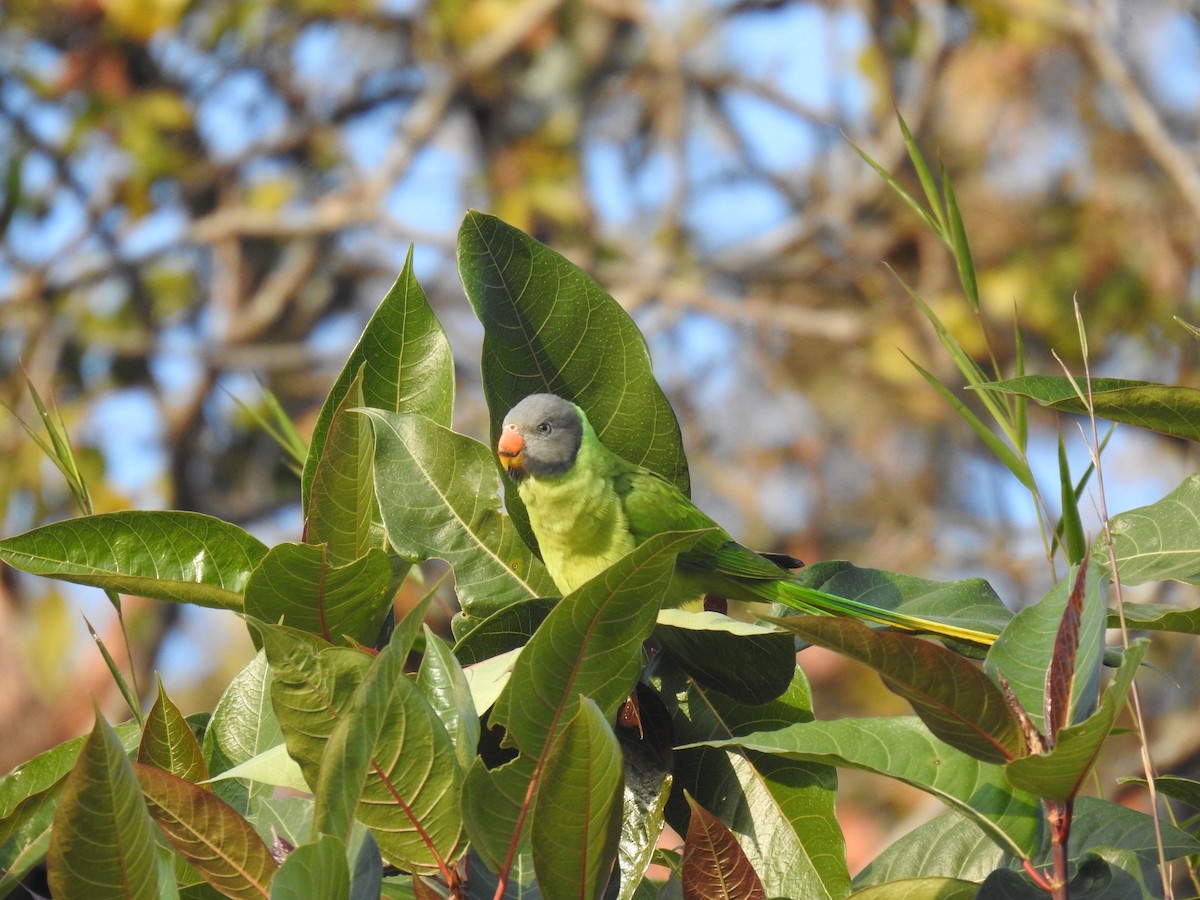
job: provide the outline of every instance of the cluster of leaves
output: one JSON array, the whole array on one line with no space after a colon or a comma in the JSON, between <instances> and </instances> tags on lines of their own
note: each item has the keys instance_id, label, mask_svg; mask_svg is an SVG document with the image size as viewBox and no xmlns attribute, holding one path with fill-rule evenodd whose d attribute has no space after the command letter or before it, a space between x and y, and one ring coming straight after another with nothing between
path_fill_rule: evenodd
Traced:
<instances>
[{"instance_id":1,"label":"cluster of leaves","mask_svg":"<svg viewBox=\"0 0 1200 900\"><path fill-rule=\"evenodd\" d=\"M451 349L412 272L411 256L330 392L303 460L304 541L267 547L231 523L182 511L89 514L0 541L0 559L28 572L121 592L227 609L244 617L260 652L232 682L212 713L184 718L162 690L149 713L114 729L98 716L93 733L35 757L0 781L0 893L45 859L55 897L666 897L1025 897L1069 875L1074 896L1156 896L1161 861L1200 852L1200 842L1183 830L1079 791L1121 714L1148 642L1105 651L1108 546L1093 547L1042 600L1013 617L982 579L942 583L830 561L801 571L804 583L851 599L999 633L981 665L939 644L837 618L786 616L748 623L709 613L657 609L677 556L698 534L662 533L561 601L534 550L519 502L501 508L499 470L490 447L450 429L454 382ZM482 364L494 440L504 411L531 391L552 391L580 403L608 447L687 488L687 470L675 417L653 378L643 338L618 303L562 256L496 219L470 212L459 231L458 262L467 295L485 330ZM950 809L889 847L852 882L834 809L838 766L898 779L942 799ZM1113 519L1115 568L1124 582L1200 578L1200 475L1160 502ZM915 716L815 720L804 672L796 665L796 637L864 661L913 706ZM392 627L391 598L412 565L435 556L451 564L460 605L452 646L422 625L425 603ZM1125 610L1138 627L1197 633L1200 610ZM682 851L657 846L666 823L684 837ZM1174 781L1176 795L1197 795L1197 784Z\"/></svg>"}]
</instances>

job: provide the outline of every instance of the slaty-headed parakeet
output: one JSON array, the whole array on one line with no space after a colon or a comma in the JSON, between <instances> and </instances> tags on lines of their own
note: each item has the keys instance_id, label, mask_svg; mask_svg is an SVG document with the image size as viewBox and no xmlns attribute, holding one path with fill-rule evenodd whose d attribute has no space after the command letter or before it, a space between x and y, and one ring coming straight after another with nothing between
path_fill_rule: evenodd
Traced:
<instances>
[{"instance_id":1,"label":"slaty-headed parakeet","mask_svg":"<svg viewBox=\"0 0 1200 900\"><path fill-rule=\"evenodd\" d=\"M534 394L519 402L505 417L497 447L500 461L516 485L546 567L559 590L566 595L654 535L668 531L716 529L680 556L663 605L674 606L707 595L745 601L778 602L807 614L848 616L912 632L933 635L986 647L996 639L994 634L901 614L823 592L798 583L786 567L737 543L672 484L656 473L623 460L603 445L580 407L553 394Z\"/></svg>"}]
</instances>

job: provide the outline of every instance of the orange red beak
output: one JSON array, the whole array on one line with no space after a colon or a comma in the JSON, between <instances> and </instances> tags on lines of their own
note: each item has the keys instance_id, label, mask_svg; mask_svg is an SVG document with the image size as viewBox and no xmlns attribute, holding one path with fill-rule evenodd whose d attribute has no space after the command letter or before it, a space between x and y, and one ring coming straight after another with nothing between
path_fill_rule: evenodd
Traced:
<instances>
[{"instance_id":1,"label":"orange red beak","mask_svg":"<svg viewBox=\"0 0 1200 900\"><path fill-rule=\"evenodd\" d=\"M515 425L509 425L503 430L498 442L497 451L501 464L508 473L522 468L522 460L525 443L523 437L518 431Z\"/></svg>"}]
</instances>

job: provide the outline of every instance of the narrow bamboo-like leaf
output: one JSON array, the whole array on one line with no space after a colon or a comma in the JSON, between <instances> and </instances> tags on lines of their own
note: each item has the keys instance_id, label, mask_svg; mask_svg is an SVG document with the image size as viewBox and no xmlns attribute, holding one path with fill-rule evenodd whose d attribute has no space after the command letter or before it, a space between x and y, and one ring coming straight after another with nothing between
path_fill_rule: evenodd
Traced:
<instances>
[{"instance_id":1,"label":"narrow bamboo-like leaf","mask_svg":"<svg viewBox=\"0 0 1200 900\"><path fill-rule=\"evenodd\" d=\"M105 644L85 616L84 621L89 634L99 650L108 670L132 715L141 722L142 716L141 706L136 692L130 685ZM114 606L120 615L119 597ZM124 634L124 624L122 619L121 626Z\"/></svg>"},{"instance_id":2,"label":"narrow bamboo-like leaf","mask_svg":"<svg viewBox=\"0 0 1200 900\"><path fill-rule=\"evenodd\" d=\"M846 864L846 846L835 812L836 770L827 765L728 747L694 746L697 742L734 739L740 735L772 731L812 719L812 696L802 670L797 667L786 693L766 704L746 705L688 679L680 669L666 660L655 663L661 695L677 703L671 715L676 745L691 745L672 754L674 789L666 811L668 820L679 833L686 833L690 814L680 795L685 790L732 829L771 897L844 898L851 882Z\"/></svg>"},{"instance_id":3,"label":"narrow bamboo-like leaf","mask_svg":"<svg viewBox=\"0 0 1200 900\"><path fill-rule=\"evenodd\" d=\"M137 757L139 762L156 767L193 783L199 783L209 777L202 750L191 728L174 703L167 695L159 678L157 698L146 718Z\"/></svg>"},{"instance_id":4,"label":"narrow bamboo-like leaf","mask_svg":"<svg viewBox=\"0 0 1200 900\"><path fill-rule=\"evenodd\" d=\"M308 444L300 435L294 423L274 393L265 385L260 383L259 388L262 394L262 399L267 409L267 414L261 413L258 409L232 394L230 396L243 412L251 418L263 431L267 433L286 454L290 465L294 465L297 472L303 464L308 452Z\"/></svg>"},{"instance_id":5,"label":"narrow bamboo-like leaf","mask_svg":"<svg viewBox=\"0 0 1200 900\"><path fill-rule=\"evenodd\" d=\"M1087 545L1078 506L1078 495L1072 482L1062 433L1060 429L1058 443L1058 452L1059 474L1062 515L1056 534L1061 533L1061 539L1067 561L1072 566L1079 564L1087 554Z\"/></svg>"},{"instance_id":6,"label":"narrow bamboo-like leaf","mask_svg":"<svg viewBox=\"0 0 1200 900\"><path fill-rule=\"evenodd\" d=\"M53 896L66 898L115 896L149 900L159 900L159 887L154 828L133 769L115 732L97 712L96 723L64 785L55 815L47 862L49 882Z\"/></svg>"},{"instance_id":7,"label":"narrow bamboo-like leaf","mask_svg":"<svg viewBox=\"0 0 1200 900\"><path fill-rule=\"evenodd\" d=\"M374 496L372 464L374 450L371 424L360 414L352 411L364 407L363 370L359 370L329 422L329 428L319 457L314 464L307 508L305 542L313 544L326 544L332 565L345 565L364 556L371 548L384 549L379 515Z\"/></svg>"},{"instance_id":8,"label":"narrow bamboo-like leaf","mask_svg":"<svg viewBox=\"0 0 1200 900\"><path fill-rule=\"evenodd\" d=\"M1135 585L1149 581L1172 580L1200 583L1200 474L1187 477L1174 491L1155 503L1118 514L1109 521L1119 575L1123 584ZM1102 537L1093 545L1092 554L1105 568L1108 564L1108 554Z\"/></svg>"},{"instance_id":9,"label":"narrow bamboo-like leaf","mask_svg":"<svg viewBox=\"0 0 1200 900\"><path fill-rule=\"evenodd\" d=\"M986 762L1001 763L1025 754L1022 729L1000 690L979 667L940 645L900 633L876 631L855 620L825 617L792 617L773 621L809 642L836 651L875 668L888 688L907 699L934 735L959 750Z\"/></svg>"},{"instance_id":10,"label":"narrow bamboo-like leaf","mask_svg":"<svg viewBox=\"0 0 1200 900\"><path fill-rule=\"evenodd\" d=\"M945 239L946 230L941 201L936 184L928 165L915 140L903 116L897 115L898 123L906 150L917 174L927 202L929 211L941 227L932 229Z\"/></svg>"},{"instance_id":11,"label":"narrow bamboo-like leaf","mask_svg":"<svg viewBox=\"0 0 1200 900\"><path fill-rule=\"evenodd\" d=\"M1016 434L1015 447L1024 457L1028 444L1028 404L1025 397L1014 396L1012 405L1014 428ZM1023 331L1021 327L1019 317L1014 311L1013 319L1014 325L1014 365L1016 377L1022 377L1025 373L1025 349Z\"/></svg>"},{"instance_id":12,"label":"narrow bamboo-like leaf","mask_svg":"<svg viewBox=\"0 0 1200 900\"><path fill-rule=\"evenodd\" d=\"M944 229L939 220L941 215L940 199L935 196L931 204L932 214L928 211L903 187L895 177L858 146L851 144L859 155L909 207L924 223L932 231L945 239ZM930 177L926 166L924 172L917 170L924 188L925 178ZM928 194L929 188L925 188Z\"/></svg>"},{"instance_id":13,"label":"narrow bamboo-like leaf","mask_svg":"<svg viewBox=\"0 0 1200 900\"><path fill-rule=\"evenodd\" d=\"M681 874L684 896L698 900L766 900L767 895L759 878L733 835L723 823L688 796L687 800L691 808L691 820L685 839L685 849Z\"/></svg>"},{"instance_id":14,"label":"narrow bamboo-like leaf","mask_svg":"<svg viewBox=\"0 0 1200 900\"><path fill-rule=\"evenodd\" d=\"M426 626L425 631L425 651L417 675L417 688L440 720L454 746L461 770L465 772L471 765L476 755L480 734L480 721L473 702L470 685L461 666L448 646Z\"/></svg>"},{"instance_id":15,"label":"narrow bamboo-like leaf","mask_svg":"<svg viewBox=\"0 0 1200 900\"><path fill-rule=\"evenodd\" d=\"M985 670L998 681L997 673L1002 673L1015 695L1038 729L1044 732L1046 725L1044 718L1046 674L1051 662L1060 624L1068 604L1075 575L1072 571L1071 576L1060 581L1043 599L1020 611L991 648L985 661ZM1099 590L1100 569L1092 562L1087 578L1075 671L1067 720L1074 724L1093 713L1098 697L1106 615Z\"/></svg>"},{"instance_id":16,"label":"narrow bamboo-like leaf","mask_svg":"<svg viewBox=\"0 0 1200 900\"><path fill-rule=\"evenodd\" d=\"M345 840L355 817L371 829L385 859L407 872L440 873L461 853L462 823L460 807L462 776L449 735L404 669L408 650L401 641L384 649L372 663L351 703L340 711L323 755L315 788L314 832L332 834Z\"/></svg>"},{"instance_id":17,"label":"narrow bamboo-like leaf","mask_svg":"<svg viewBox=\"0 0 1200 900\"><path fill-rule=\"evenodd\" d=\"M1070 379L1065 376L1028 375L1020 377L982 384L981 388L1026 396L1043 406L1062 411L1088 415L1088 398L1097 417L1152 430L1193 441L1200 440L1200 389L1117 378L1095 378L1090 381L1091 397L1081 399Z\"/></svg>"},{"instance_id":18,"label":"narrow bamboo-like leaf","mask_svg":"<svg viewBox=\"0 0 1200 900\"><path fill-rule=\"evenodd\" d=\"M1063 801L1073 798L1091 769L1125 704L1135 674L1149 646L1148 640L1140 639L1132 644L1124 653L1121 665L1095 713L1080 723L1062 729L1052 750L1048 753L1024 757L1009 763L1006 769L1009 781L1020 789L1034 792L1043 797Z\"/></svg>"},{"instance_id":19,"label":"narrow bamboo-like leaf","mask_svg":"<svg viewBox=\"0 0 1200 900\"><path fill-rule=\"evenodd\" d=\"M370 663L371 657L362 651L332 646L307 633L284 627L256 623L272 673L270 687L272 704L285 738L288 754L301 768L310 787L316 785L322 755L337 720L348 707Z\"/></svg>"},{"instance_id":20,"label":"narrow bamboo-like leaf","mask_svg":"<svg viewBox=\"0 0 1200 900\"><path fill-rule=\"evenodd\" d=\"M955 411L971 428L997 458L1018 480L1028 491L1035 492L1037 488L1028 464L1024 461L954 394L933 375L909 358L910 362L930 385L953 407Z\"/></svg>"},{"instance_id":21,"label":"narrow bamboo-like leaf","mask_svg":"<svg viewBox=\"0 0 1200 900\"><path fill-rule=\"evenodd\" d=\"M152 766L137 763L135 770L151 814L178 853L210 884L226 897L244 900L268 897L269 884L278 866L263 841L247 821L219 797L190 782Z\"/></svg>"},{"instance_id":22,"label":"narrow bamboo-like leaf","mask_svg":"<svg viewBox=\"0 0 1200 900\"><path fill-rule=\"evenodd\" d=\"M677 609L664 609L659 616L653 635L664 650L695 679L746 703L763 703L780 695L790 684L795 667L795 643L790 635L761 625L739 622L717 613L693 612ZM755 659L754 666L746 666L746 659Z\"/></svg>"},{"instance_id":23,"label":"narrow bamboo-like leaf","mask_svg":"<svg viewBox=\"0 0 1200 900\"><path fill-rule=\"evenodd\" d=\"M205 732L202 748L208 771L215 776L222 773L283 742L283 735L270 700L271 673L264 653L260 651L232 680L217 703ZM269 786L247 782L221 781L214 784L214 792L242 813L247 812L251 798L269 796L272 790Z\"/></svg>"},{"instance_id":24,"label":"narrow bamboo-like leaf","mask_svg":"<svg viewBox=\"0 0 1200 900\"><path fill-rule=\"evenodd\" d=\"M947 174L943 171L942 186L946 209L946 220L956 266L964 292L973 309L979 310L979 299L975 268L970 249L965 227L963 223L951 182Z\"/></svg>"},{"instance_id":25,"label":"narrow bamboo-like leaf","mask_svg":"<svg viewBox=\"0 0 1200 900\"><path fill-rule=\"evenodd\" d=\"M689 482L679 427L672 408L652 375L645 339L626 311L587 274L553 250L494 217L471 210L459 228L457 253L459 272L469 301L484 327L482 365L484 389L491 417L490 446L495 446L503 416L527 394L552 392L582 406L604 444L623 458L662 474L686 493ZM508 508L526 535L524 508L517 496L507 498Z\"/></svg>"},{"instance_id":26,"label":"narrow bamboo-like leaf","mask_svg":"<svg viewBox=\"0 0 1200 900\"><path fill-rule=\"evenodd\" d=\"M172 511L130 511L89 516L58 522L0 541L0 560L32 574L174 602L186 602L241 611L242 593L250 573L266 553L267 547L235 525L205 515Z\"/></svg>"},{"instance_id":27,"label":"narrow bamboo-like leaf","mask_svg":"<svg viewBox=\"0 0 1200 900\"><path fill-rule=\"evenodd\" d=\"M273 879L271 885L270 900L312 900L317 897L323 900L350 900L350 872L344 846L337 839L327 835L319 837L316 841L296 847L289 855Z\"/></svg>"},{"instance_id":28,"label":"narrow bamboo-like leaf","mask_svg":"<svg viewBox=\"0 0 1200 900\"><path fill-rule=\"evenodd\" d=\"M641 644L653 629L660 601L672 577L676 555L692 546L703 532L668 532L651 538L571 594L552 611L516 661L510 681L493 708L490 723L505 726L509 739L524 753L536 759L543 759L555 733L565 725L565 711L574 708L581 694L594 700L608 719L615 715L617 707L631 692L641 667Z\"/></svg>"},{"instance_id":29,"label":"narrow bamboo-like leaf","mask_svg":"<svg viewBox=\"0 0 1200 900\"><path fill-rule=\"evenodd\" d=\"M402 557L416 561L438 556L454 566L456 591L468 615L484 618L504 606L533 597L558 594L542 564L534 557L501 509L497 468L492 452L474 440L455 433L425 417L396 415L369 409L376 436L375 483L383 519L391 544Z\"/></svg>"},{"instance_id":30,"label":"narrow bamboo-like leaf","mask_svg":"<svg viewBox=\"0 0 1200 900\"><path fill-rule=\"evenodd\" d=\"M453 355L446 337L413 273L411 246L403 269L373 316L326 399L316 422L302 480L302 502L307 514L313 480L319 462L325 454L325 441L334 415L358 374L362 372L363 405L389 411L424 415L445 426L450 425L454 394L454 374Z\"/></svg>"},{"instance_id":31,"label":"narrow bamboo-like leaf","mask_svg":"<svg viewBox=\"0 0 1200 900\"><path fill-rule=\"evenodd\" d=\"M42 436L4 404L0 405L9 411L26 432L63 475L81 511L86 515L90 515L94 509L86 483L81 474L68 432L60 414L56 420L49 412L30 378L26 377L26 386L48 437Z\"/></svg>"},{"instance_id":32,"label":"narrow bamboo-like leaf","mask_svg":"<svg viewBox=\"0 0 1200 900\"><path fill-rule=\"evenodd\" d=\"M797 723L774 730L751 733L729 740L703 742L710 747L732 746L827 764L857 768L900 780L938 797L973 820L999 845L1023 858L1036 850L1041 826L1036 796L1009 786L1002 767L975 760L936 739L915 716Z\"/></svg>"},{"instance_id":33,"label":"narrow bamboo-like leaf","mask_svg":"<svg viewBox=\"0 0 1200 900\"><path fill-rule=\"evenodd\" d=\"M247 582L244 601L246 614L262 621L282 624L335 641L348 637L362 644L371 645L377 640L383 622L391 608L393 571L386 553L378 549L369 550L365 556L344 565L336 565L331 554L324 545L281 543L271 548Z\"/></svg>"},{"instance_id":34,"label":"narrow bamboo-like leaf","mask_svg":"<svg viewBox=\"0 0 1200 900\"><path fill-rule=\"evenodd\" d=\"M540 891L546 899L600 897L617 859L623 766L620 748L606 717L594 702L581 696L577 711L554 741L547 756L536 797L531 835L532 853Z\"/></svg>"}]
</instances>

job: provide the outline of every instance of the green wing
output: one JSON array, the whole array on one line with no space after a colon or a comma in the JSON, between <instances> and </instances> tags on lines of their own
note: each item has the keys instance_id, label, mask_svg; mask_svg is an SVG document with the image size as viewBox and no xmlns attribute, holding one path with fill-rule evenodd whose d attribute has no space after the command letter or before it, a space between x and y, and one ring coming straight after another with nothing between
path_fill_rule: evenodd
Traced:
<instances>
[{"instance_id":1,"label":"green wing","mask_svg":"<svg viewBox=\"0 0 1200 900\"><path fill-rule=\"evenodd\" d=\"M679 557L671 602L678 603L709 593L737 600L780 603L805 614L846 616L918 634L929 634L986 648L995 641L995 634L904 614L819 591L796 582L788 570L736 542L674 486L651 471L626 463L614 473L614 483L636 545L665 531L716 529Z\"/></svg>"}]
</instances>

